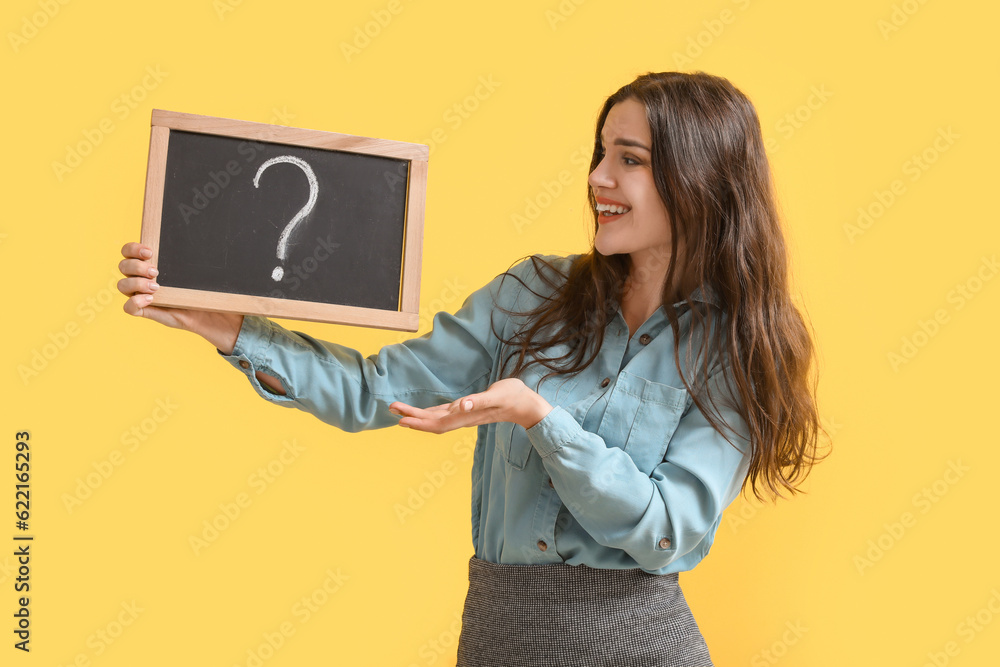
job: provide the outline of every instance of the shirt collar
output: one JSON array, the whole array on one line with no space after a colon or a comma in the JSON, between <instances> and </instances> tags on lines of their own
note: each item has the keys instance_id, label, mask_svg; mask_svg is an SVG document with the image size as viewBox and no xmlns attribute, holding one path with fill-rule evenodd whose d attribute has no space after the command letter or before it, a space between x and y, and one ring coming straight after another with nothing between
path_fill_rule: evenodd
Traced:
<instances>
[{"instance_id":1,"label":"shirt collar","mask_svg":"<svg viewBox=\"0 0 1000 667\"><path fill-rule=\"evenodd\" d=\"M706 284L697 288L690 293L688 299L692 301L700 301L721 308L720 301L716 293L710 286ZM661 306L654 311L646 321L654 327L660 326L661 322L666 320L666 314L664 306ZM619 304L616 313L624 322L624 315L622 312L621 304ZM675 308L681 308L685 303L685 301L678 301L673 304Z\"/></svg>"},{"instance_id":2,"label":"shirt collar","mask_svg":"<svg viewBox=\"0 0 1000 667\"><path fill-rule=\"evenodd\" d=\"M697 300L702 302L721 307L721 302L713 288L707 284L703 284L695 289L689 294L688 299L693 301ZM684 303L683 301L679 301L672 304L676 307Z\"/></svg>"}]
</instances>

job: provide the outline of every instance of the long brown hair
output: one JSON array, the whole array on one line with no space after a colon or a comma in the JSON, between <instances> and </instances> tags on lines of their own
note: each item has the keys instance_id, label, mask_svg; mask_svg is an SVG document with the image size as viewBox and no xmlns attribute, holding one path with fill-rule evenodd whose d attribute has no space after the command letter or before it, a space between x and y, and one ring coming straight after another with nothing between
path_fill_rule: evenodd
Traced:
<instances>
[{"instance_id":1,"label":"long brown hair","mask_svg":"<svg viewBox=\"0 0 1000 667\"><path fill-rule=\"evenodd\" d=\"M667 211L671 229L671 254L661 259L668 264L661 301L676 341L681 339L674 285L684 286L682 307L691 308L693 330L709 321L709 304L690 298L695 288L712 296L725 325L709 327L713 334L701 336L700 365L688 381L675 344L674 360L684 384L711 425L732 444L722 429L722 420L708 410L692 384L700 388L707 380L712 360L726 359L736 386L734 393L727 373L726 386L739 400L735 406L749 428L751 459L743 490L749 485L758 499L783 497L786 490L794 495L814 463L827 456L818 454L817 441L822 428L815 401L816 377L810 372L815 353L811 336L789 293L788 262L770 170L756 111L747 97L724 78L700 72L645 73L607 98L598 116L590 172L602 161L601 130L613 105L631 98L644 105L652 139L652 167L655 185ZM517 357L507 377L516 377L531 364L542 364L553 375L578 373L595 360L629 279L631 259L627 254L603 256L592 247L563 272L539 256L531 256L536 271L552 290L533 311L507 314L526 317L526 325L503 342L511 351L502 366ZM570 348L564 355L550 358L537 353L561 343ZM595 196L587 187L596 232L598 226ZM704 392L712 406L718 408L710 392ZM689 346L685 364L691 366Z\"/></svg>"}]
</instances>

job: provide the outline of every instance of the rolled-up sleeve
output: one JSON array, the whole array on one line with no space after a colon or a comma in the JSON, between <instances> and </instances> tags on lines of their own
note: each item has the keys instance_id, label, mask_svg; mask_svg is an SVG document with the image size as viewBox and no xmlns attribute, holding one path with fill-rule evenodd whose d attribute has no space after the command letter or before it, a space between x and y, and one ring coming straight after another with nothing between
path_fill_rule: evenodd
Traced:
<instances>
[{"instance_id":1,"label":"rolled-up sleeve","mask_svg":"<svg viewBox=\"0 0 1000 667\"><path fill-rule=\"evenodd\" d=\"M320 340L301 332L291 331L264 317L246 315L231 355L217 352L245 376L260 396L277 405L301 409L328 423L349 432L386 427L397 423L398 418L388 411L388 405L397 400L419 407L429 407L486 389L500 344L494 332L502 332L506 317L496 311L495 303L509 308L520 288L520 282L502 274L469 296L455 314L442 312L435 315L431 331L413 339L383 347L378 353L366 356L346 346ZM281 395L264 388L255 377L258 370L279 379L286 393ZM528 259L510 270L516 275L522 274L531 263Z\"/></svg>"},{"instance_id":2,"label":"rolled-up sleeve","mask_svg":"<svg viewBox=\"0 0 1000 667\"><path fill-rule=\"evenodd\" d=\"M699 560L710 548L724 509L738 496L749 467L749 435L747 426L729 399L722 369L717 371L707 381L714 398L732 444L714 429L702 412L693 403L681 418L661 461L649 475L638 469L630 455L619 447L609 447L601 437L584 429L569 412L558 406L526 433L541 458L558 495L580 525L601 545L624 550L641 568L655 572L690 554Z\"/></svg>"}]
</instances>

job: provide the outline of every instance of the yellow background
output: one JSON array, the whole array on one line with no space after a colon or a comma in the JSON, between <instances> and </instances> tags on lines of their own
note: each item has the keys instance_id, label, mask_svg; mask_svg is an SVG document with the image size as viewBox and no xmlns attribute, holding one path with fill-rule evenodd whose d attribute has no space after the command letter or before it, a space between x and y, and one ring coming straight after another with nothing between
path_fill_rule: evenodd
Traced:
<instances>
[{"instance_id":1,"label":"yellow background","mask_svg":"<svg viewBox=\"0 0 1000 667\"><path fill-rule=\"evenodd\" d=\"M615 2L605 0L489 3L412 1L335 3L202 0L166 3L9 0L2 11L4 97L0 261L4 345L0 447L0 634L3 665L252 665L263 647L264 665L453 665L471 547L469 507L472 430L437 437L394 429L347 435L301 412L269 406L201 338L124 315L115 285L120 246L139 237L151 109L157 108L423 143L443 127L430 158L421 294L422 332L436 310L457 310L465 296L526 254L582 252L590 243L584 173L572 157L590 142L603 97L644 71L699 69L727 77L755 102L769 146L791 254L795 295L814 328L820 355L820 408L836 449L809 479L807 495L769 507L741 500L729 509L710 557L680 580L718 665L993 665L1000 648L1000 576L996 564L996 329L1000 287L987 265L1000 244L996 210L985 199L996 188L996 6L981 2ZM13 467L15 431L30 430L32 447L31 654L13 650ZM405 337L391 331L286 321L281 324L370 353ZM251 503L197 555L190 541L242 493ZM564 169L572 183L526 227L513 223ZM500 83L457 128L444 114L475 92L480 76ZM263 488L251 478L293 441L303 450ZM85 500L66 506L82 480L111 464L113 471ZM68 174L55 170L90 134L101 138ZM893 365L906 339L918 345L912 359ZM35 376L23 372L42 351L51 353ZM329 571L342 577L335 593L322 591ZM415 497L423 505L401 519L398 511ZM862 230L858 208L880 213ZM283 624L295 632L267 651ZM302 597L325 601L305 617ZM960 284L973 298L956 300ZM911 160L925 153L926 171Z\"/></svg>"}]
</instances>

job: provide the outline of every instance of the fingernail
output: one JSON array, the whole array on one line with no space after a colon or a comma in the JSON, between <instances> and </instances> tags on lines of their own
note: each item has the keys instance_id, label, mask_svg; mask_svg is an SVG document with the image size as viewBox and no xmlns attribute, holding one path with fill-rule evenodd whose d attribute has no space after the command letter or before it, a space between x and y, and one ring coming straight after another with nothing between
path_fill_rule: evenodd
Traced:
<instances>
[{"instance_id":1,"label":"fingernail","mask_svg":"<svg viewBox=\"0 0 1000 667\"><path fill-rule=\"evenodd\" d=\"M156 277L159 273L157 269L155 268L151 268L149 272L149 276L152 277Z\"/></svg>"},{"instance_id":2,"label":"fingernail","mask_svg":"<svg viewBox=\"0 0 1000 667\"><path fill-rule=\"evenodd\" d=\"M398 424L398 425L404 428L409 428L409 426L405 424L399 423Z\"/></svg>"},{"instance_id":3,"label":"fingernail","mask_svg":"<svg viewBox=\"0 0 1000 667\"><path fill-rule=\"evenodd\" d=\"M155 282L151 282L149 285L150 289L154 290L154 291L158 289L159 287L159 285Z\"/></svg>"},{"instance_id":4,"label":"fingernail","mask_svg":"<svg viewBox=\"0 0 1000 667\"><path fill-rule=\"evenodd\" d=\"M472 402L470 401L465 401L463 404L463 408L468 411L472 409Z\"/></svg>"},{"instance_id":5,"label":"fingernail","mask_svg":"<svg viewBox=\"0 0 1000 667\"><path fill-rule=\"evenodd\" d=\"M152 254L151 250L143 248L140 252L141 257L149 258L153 255Z\"/></svg>"},{"instance_id":6,"label":"fingernail","mask_svg":"<svg viewBox=\"0 0 1000 667\"><path fill-rule=\"evenodd\" d=\"M150 295L144 295L144 300L146 304L150 303L153 299L153 295L149 294Z\"/></svg>"},{"instance_id":7,"label":"fingernail","mask_svg":"<svg viewBox=\"0 0 1000 667\"><path fill-rule=\"evenodd\" d=\"M389 412L392 414L399 416L401 413L395 409L391 408L390 407Z\"/></svg>"}]
</instances>

